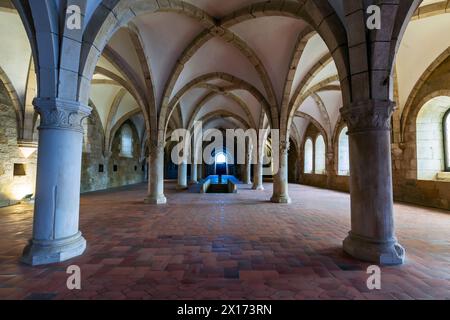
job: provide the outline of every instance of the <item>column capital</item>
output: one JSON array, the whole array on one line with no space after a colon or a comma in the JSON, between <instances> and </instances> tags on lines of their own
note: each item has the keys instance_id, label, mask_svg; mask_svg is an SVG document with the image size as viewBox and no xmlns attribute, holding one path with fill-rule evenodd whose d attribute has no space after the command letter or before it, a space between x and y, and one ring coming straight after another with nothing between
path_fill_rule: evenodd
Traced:
<instances>
[{"instance_id":1,"label":"column capital","mask_svg":"<svg viewBox=\"0 0 450 320\"><path fill-rule=\"evenodd\" d=\"M280 144L280 154L287 154L289 152L290 146L290 142L288 141L281 141Z\"/></svg>"},{"instance_id":2,"label":"column capital","mask_svg":"<svg viewBox=\"0 0 450 320\"><path fill-rule=\"evenodd\" d=\"M349 134L370 131L391 131L391 124L390 120L395 109L395 103L388 100L367 100L365 101L358 101L344 107L340 110L343 118L347 124Z\"/></svg>"},{"instance_id":3,"label":"column capital","mask_svg":"<svg viewBox=\"0 0 450 320\"><path fill-rule=\"evenodd\" d=\"M55 98L34 98L33 103L35 109L41 117L39 129L51 129L70 130L79 132L83 132L82 121L91 114L92 108L77 101L72 101Z\"/></svg>"}]
</instances>

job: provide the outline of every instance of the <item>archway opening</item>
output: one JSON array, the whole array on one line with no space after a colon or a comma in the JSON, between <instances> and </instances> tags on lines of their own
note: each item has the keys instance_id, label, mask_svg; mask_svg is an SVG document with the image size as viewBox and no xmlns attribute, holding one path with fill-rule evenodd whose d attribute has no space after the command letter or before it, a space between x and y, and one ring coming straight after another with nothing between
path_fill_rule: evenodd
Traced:
<instances>
[{"instance_id":1,"label":"archway opening","mask_svg":"<svg viewBox=\"0 0 450 320\"><path fill-rule=\"evenodd\" d=\"M349 176L350 174L349 148L348 132L348 128L344 127L341 131L339 136L338 145L338 175L343 176Z\"/></svg>"},{"instance_id":2,"label":"archway opening","mask_svg":"<svg viewBox=\"0 0 450 320\"><path fill-rule=\"evenodd\" d=\"M417 176L419 180L432 180L439 179L440 175L449 169L449 153L448 148L449 144L448 140L449 132L449 120L448 113L450 109L450 97L445 96L441 96L432 99L425 103L419 112L416 121L417 164Z\"/></svg>"},{"instance_id":3,"label":"archway opening","mask_svg":"<svg viewBox=\"0 0 450 320\"><path fill-rule=\"evenodd\" d=\"M326 168L326 150L325 141L322 135L320 135L316 138L315 147L315 151L314 155L315 161L315 174L319 174L320 175L325 174Z\"/></svg>"},{"instance_id":4,"label":"archway opening","mask_svg":"<svg viewBox=\"0 0 450 320\"><path fill-rule=\"evenodd\" d=\"M215 171L216 175L222 176L223 175L228 175L228 168L227 163L228 163L226 154L223 152L218 152L215 156Z\"/></svg>"},{"instance_id":5,"label":"archway opening","mask_svg":"<svg viewBox=\"0 0 450 320\"><path fill-rule=\"evenodd\" d=\"M310 137L306 140L305 147L305 152L304 150L305 158L304 169L304 173L308 174L312 174L314 169L313 167L314 163L313 143Z\"/></svg>"}]
</instances>

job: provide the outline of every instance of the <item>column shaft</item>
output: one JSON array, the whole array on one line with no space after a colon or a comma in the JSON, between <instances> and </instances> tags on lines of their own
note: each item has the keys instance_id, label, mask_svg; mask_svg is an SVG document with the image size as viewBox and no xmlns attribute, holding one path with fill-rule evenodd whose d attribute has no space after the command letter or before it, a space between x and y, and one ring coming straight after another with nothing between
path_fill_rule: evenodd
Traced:
<instances>
[{"instance_id":1,"label":"column shaft","mask_svg":"<svg viewBox=\"0 0 450 320\"><path fill-rule=\"evenodd\" d=\"M191 171L190 184L194 184L198 183L198 170L197 163L196 165L194 160L193 163L191 165Z\"/></svg>"},{"instance_id":2,"label":"column shaft","mask_svg":"<svg viewBox=\"0 0 450 320\"><path fill-rule=\"evenodd\" d=\"M286 143L281 143L280 145L279 164L279 168L278 172L274 177L273 195L271 201L275 203L282 203L287 204L292 203L288 193L288 151L289 145Z\"/></svg>"},{"instance_id":3,"label":"column shaft","mask_svg":"<svg viewBox=\"0 0 450 320\"><path fill-rule=\"evenodd\" d=\"M254 166L254 181L252 189L255 190L264 190L263 181L263 155L261 151L262 150L258 150L258 157L257 162Z\"/></svg>"},{"instance_id":4,"label":"column shaft","mask_svg":"<svg viewBox=\"0 0 450 320\"><path fill-rule=\"evenodd\" d=\"M178 165L178 182L177 189L180 190L184 190L188 188L187 179L187 165L184 161Z\"/></svg>"},{"instance_id":5,"label":"column shaft","mask_svg":"<svg viewBox=\"0 0 450 320\"><path fill-rule=\"evenodd\" d=\"M86 247L86 242L79 230L79 210L81 167L83 132L81 121L90 114L91 109L76 102L57 99L35 99L34 103L37 111L41 117L41 123L39 129L39 138L35 206L34 213L33 236L28 245L24 250L22 261L32 265L39 265L60 262L81 255Z\"/></svg>"},{"instance_id":6,"label":"column shaft","mask_svg":"<svg viewBox=\"0 0 450 320\"><path fill-rule=\"evenodd\" d=\"M156 141L152 141L151 143L149 159L149 189L147 198L145 199L145 203L152 204L166 204L167 200L164 194L164 151L163 147L157 145Z\"/></svg>"},{"instance_id":7,"label":"column shaft","mask_svg":"<svg viewBox=\"0 0 450 320\"><path fill-rule=\"evenodd\" d=\"M203 164L198 164L197 167L197 175L199 180L202 180L203 178Z\"/></svg>"},{"instance_id":8,"label":"column shaft","mask_svg":"<svg viewBox=\"0 0 450 320\"><path fill-rule=\"evenodd\" d=\"M347 121L349 129L351 207L351 230L348 237L344 242L344 250L349 254L359 259L380 264L401 264L404 260L404 250L395 237L393 214L393 200L390 131L390 121L394 104L389 101L367 101L342 109L343 116Z\"/></svg>"},{"instance_id":9,"label":"column shaft","mask_svg":"<svg viewBox=\"0 0 450 320\"><path fill-rule=\"evenodd\" d=\"M244 184L251 184L251 172L252 152L252 147L248 140L245 146L245 162L243 170L244 170L243 179Z\"/></svg>"}]
</instances>

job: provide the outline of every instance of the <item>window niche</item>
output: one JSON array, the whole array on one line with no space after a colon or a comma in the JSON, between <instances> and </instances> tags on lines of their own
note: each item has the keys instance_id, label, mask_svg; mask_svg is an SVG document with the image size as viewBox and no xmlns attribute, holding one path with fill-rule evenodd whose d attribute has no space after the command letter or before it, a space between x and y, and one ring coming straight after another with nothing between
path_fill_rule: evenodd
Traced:
<instances>
[{"instance_id":1,"label":"window niche","mask_svg":"<svg viewBox=\"0 0 450 320\"><path fill-rule=\"evenodd\" d=\"M416 121L416 138L417 160L417 178L420 180L441 180L450 181L447 172L449 169L449 142L447 137L449 136L449 123L450 97L441 96L432 99L424 104L418 113Z\"/></svg>"},{"instance_id":2,"label":"window niche","mask_svg":"<svg viewBox=\"0 0 450 320\"><path fill-rule=\"evenodd\" d=\"M19 163L15 163L13 169L13 174L15 177L20 176L26 176L26 165L24 164Z\"/></svg>"},{"instance_id":3,"label":"window niche","mask_svg":"<svg viewBox=\"0 0 450 320\"><path fill-rule=\"evenodd\" d=\"M304 166L304 173L308 174L312 174L313 172L313 164L314 160L313 155L313 143L311 138L308 138L305 143L304 152L304 157L305 161Z\"/></svg>"},{"instance_id":4,"label":"window niche","mask_svg":"<svg viewBox=\"0 0 450 320\"><path fill-rule=\"evenodd\" d=\"M121 134L120 155L121 157L128 158L133 158L133 136L131 127L127 124L126 124L122 126Z\"/></svg>"},{"instance_id":5,"label":"window niche","mask_svg":"<svg viewBox=\"0 0 450 320\"><path fill-rule=\"evenodd\" d=\"M444 156L445 172L450 173L450 108L445 114L443 120L443 126L444 152Z\"/></svg>"},{"instance_id":6,"label":"window niche","mask_svg":"<svg viewBox=\"0 0 450 320\"><path fill-rule=\"evenodd\" d=\"M348 128L344 127L341 131L339 135L338 144L338 175L343 176L349 176L350 174L349 151Z\"/></svg>"},{"instance_id":7,"label":"window niche","mask_svg":"<svg viewBox=\"0 0 450 320\"><path fill-rule=\"evenodd\" d=\"M317 174L321 175L326 173L326 148L325 141L322 135L320 135L316 138L315 147L315 157L314 155L315 161L315 174Z\"/></svg>"}]
</instances>

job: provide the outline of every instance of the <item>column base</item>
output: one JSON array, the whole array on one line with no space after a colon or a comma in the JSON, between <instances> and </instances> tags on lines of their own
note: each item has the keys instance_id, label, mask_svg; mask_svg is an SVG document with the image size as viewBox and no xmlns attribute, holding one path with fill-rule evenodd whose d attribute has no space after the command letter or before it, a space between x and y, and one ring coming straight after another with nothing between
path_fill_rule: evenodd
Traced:
<instances>
[{"instance_id":1,"label":"column base","mask_svg":"<svg viewBox=\"0 0 450 320\"><path fill-rule=\"evenodd\" d=\"M255 186L255 185L251 188L254 190L260 191L264 191L265 190L263 185L259 185Z\"/></svg>"},{"instance_id":2,"label":"column base","mask_svg":"<svg viewBox=\"0 0 450 320\"><path fill-rule=\"evenodd\" d=\"M271 202L274 203L284 204L288 204L292 203L292 201L290 197L285 195L274 195L273 197L272 195Z\"/></svg>"},{"instance_id":3,"label":"column base","mask_svg":"<svg viewBox=\"0 0 450 320\"><path fill-rule=\"evenodd\" d=\"M199 184L198 183L198 181L194 180L192 180L188 183L191 185Z\"/></svg>"},{"instance_id":4,"label":"column base","mask_svg":"<svg viewBox=\"0 0 450 320\"><path fill-rule=\"evenodd\" d=\"M161 195L157 197L147 197L144 201L145 205L146 204L158 205L167 204L167 200L165 196L163 195Z\"/></svg>"},{"instance_id":5,"label":"column base","mask_svg":"<svg viewBox=\"0 0 450 320\"><path fill-rule=\"evenodd\" d=\"M33 266L43 265L62 262L81 255L83 254L86 248L86 242L80 231L77 234L71 237L63 239L46 241L36 240L30 240L29 244L25 247L21 261L26 264Z\"/></svg>"},{"instance_id":6,"label":"column base","mask_svg":"<svg viewBox=\"0 0 450 320\"><path fill-rule=\"evenodd\" d=\"M177 185L176 190L180 191L187 190L188 188L188 186L186 185Z\"/></svg>"},{"instance_id":7,"label":"column base","mask_svg":"<svg viewBox=\"0 0 450 320\"><path fill-rule=\"evenodd\" d=\"M348 254L357 259L378 264L379 265L399 265L404 263L405 259L405 249L394 239L390 241L381 241L356 235L350 232L348 237L344 240L343 245L344 251Z\"/></svg>"}]
</instances>

